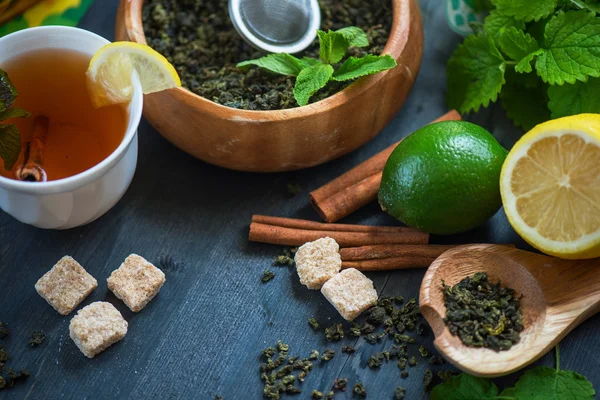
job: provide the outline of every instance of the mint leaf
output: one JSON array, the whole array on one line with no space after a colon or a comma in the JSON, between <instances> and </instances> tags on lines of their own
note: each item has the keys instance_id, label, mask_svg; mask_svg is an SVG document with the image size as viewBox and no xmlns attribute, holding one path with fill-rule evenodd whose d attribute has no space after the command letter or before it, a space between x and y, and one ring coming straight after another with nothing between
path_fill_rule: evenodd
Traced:
<instances>
[{"instance_id":1,"label":"mint leaf","mask_svg":"<svg viewBox=\"0 0 600 400\"><path fill-rule=\"evenodd\" d=\"M536 367L526 372L518 381L515 385L515 394L517 399L524 400L594 400L595 391L591 383L583 376L572 371L558 370L547 367Z\"/></svg>"},{"instance_id":2,"label":"mint leaf","mask_svg":"<svg viewBox=\"0 0 600 400\"><path fill-rule=\"evenodd\" d=\"M337 71L333 75L333 80L338 81L346 81L355 79L360 77L377 73L389 69L393 68L397 65L395 59L389 55L380 56L370 55L361 58L351 57L347 59Z\"/></svg>"},{"instance_id":3,"label":"mint leaf","mask_svg":"<svg viewBox=\"0 0 600 400\"><path fill-rule=\"evenodd\" d=\"M506 15L501 12L497 10L492 10L490 14L485 18L484 23L484 30L486 34L496 40L501 31L510 27L514 27L521 30L525 29L525 22L516 20L513 16Z\"/></svg>"},{"instance_id":4,"label":"mint leaf","mask_svg":"<svg viewBox=\"0 0 600 400\"><path fill-rule=\"evenodd\" d=\"M514 27L507 27L499 37L498 40L501 50L513 60L520 61L538 50L539 46L537 40L530 35ZM527 72L531 72L531 68L530 70Z\"/></svg>"},{"instance_id":5,"label":"mint leaf","mask_svg":"<svg viewBox=\"0 0 600 400\"><path fill-rule=\"evenodd\" d=\"M257 66L277 74L293 76L297 76L300 72L300 71L308 66L306 62L286 53L281 53L277 54L271 54L258 59L241 62L237 64L238 69L250 66Z\"/></svg>"},{"instance_id":6,"label":"mint leaf","mask_svg":"<svg viewBox=\"0 0 600 400\"><path fill-rule=\"evenodd\" d=\"M493 0L493 2L499 11L508 16L513 16L518 20L523 20L527 22L533 20L537 21L550 15L558 5L558 0Z\"/></svg>"},{"instance_id":7,"label":"mint leaf","mask_svg":"<svg viewBox=\"0 0 600 400\"><path fill-rule=\"evenodd\" d=\"M12 124L4 124L0 126L0 156L4 161L4 168L9 171L12 169L18 158L21 150L21 137L18 128Z\"/></svg>"},{"instance_id":8,"label":"mint leaf","mask_svg":"<svg viewBox=\"0 0 600 400\"><path fill-rule=\"evenodd\" d=\"M312 58L308 57L304 57L300 60L306 65L306 67L314 65L321 63L319 60Z\"/></svg>"},{"instance_id":9,"label":"mint leaf","mask_svg":"<svg viewBox=\"0 0 600 400\"><path fill-rule=\"evenodd\" d=\"M0 69L0 113L11 107L15 100L17 96L17 92L15 88L12 84L7 75L4 71Z\"/></svg>"},{"instance_id":10,"label":"mint leaf","mask_svg":"<svg viewBox=\"0 0 600 400\"><path fill-rule=\"evenodd\" d=\"M536 69L539 76L547 83L561 85L566 82L573 83L577 80L585 81L588 76L600 77L600 18L596 18L594 12L582 11L571 11L554 16L545 26L545 50L537 56Z\"/></svg>"},{"instance_id":11,"label":"mint leaf","mask_svg":"<svg viewBox=\"0 0 600 400\"><path fill-rule=\"evenodd\" d=\"M430 396L430 400L490 400L494 399L498 396L499 390L495 384L489 380L484 378L479 378L465 374L460 374L449 379L445 382L434 387Z\"/></svg>"},{"instance_id":12,"label":"mint leaf","mask_svg":"<svg viewBox=\"0 0 600 400\"><path fill-rule=\"evenodd\" d=\"M502 391L500 395L500 398L506 399L507 398L513 398L516 400L518 400L516 396L516 390L513 386L512 388L507 388Z\"/></svg>"},{"instance_id":13,"label":"mint leaf","mask_svg":"<svg viewBox=\"0 0 600 400\"><path fill-rule=\"evenodd\" d=\"M582 9L586 8L591 11L593 11L597 13L600 13L600 3L596 2L593 0L571 0L571 3Z\"/></svg>"},{"instance_id":14,"label":"mint leaf","mask_svg":"<svg viewBox=\"0 0 600 400\"><path fill-rule=\"evenodd\" d=\"M487 107L491 101L496 101L504 83L505 60L490 37L481 34L468 36L462 44L457 47L448 62L447 67L448 104L450 108L458 109L462 114L473 110L478 111L481 106Z\"/></svg>"},{"instance_id":15,"label":"mint leaf","mask_svg":"<svg viewBox=\"0 0 600 400\"><path fill-rule=\"evenodd\" d=\"M337 30L336 33L342 34L346 40L348 46L357 47L366 47L370 44L367 36L365 32L361 29L356 27L348 27Z\"/></svg>"},{"instance_id":16,"label":"mint leaf","mask_svg":"<svg viewBox=\"0 0 600 400\"><path fill-rule=\"evenodd\" d=\"M318 65L311 66L302 70L296 79L294 90L294 96L299 105L302 106L307 105L311 96L326 85L331 78L333 73L333 67L328 64L316 64Z\"/></svg>"},{"instance_id":17,"label":"mint leaf","mask_svg":"<svg viewBox=\"0 0 600 400\"><path fill-rule=\"evenodd\" d=\"M513 121L515 125L524 129L524 131L528 131L537 125L550 119L550 112L548 109L548 102L545 85L539 79L535 79L535 84L530 83L527 78L534 75L529 75L521 76L512 71L512 74L507 74L506 82L500 95L501 105L506 112L507 116Z\"/></svg>"},{"instance_id":18,"label":"mint leaf","mask_svg":"<svg viewBox=\"0 0 600 400\"><path fill-rule=\"evenodd\" d=\"M0 112L0 122L11 118L26 117L30 116L30 113L22 109L17 107L13 107L3 112Z\"/></svg>"},{"instance_id":19,"label":"mint leaf","mask_svg":"<svg viewBox=\"0 0 600 400\"><path fill-rule=\"evenodd\" d=\"M549 104L548 106L551 112L552 119L583 113L600 113L600 82L600 78L589 78L587 82L577 82L571 85L567 84L560 86L550 86L548 89Z\"/></svg>"},{"instance_id":20,"label":"mint leaf","mask_svg":"<svg viewBox=\"0 0 600 400\"><path fill-rule=\"evenodd\" d=\"M532 72L533 69L531 65L531 61L537 56L543 53L543 49L539 49L527 55L518 62L515 66L515 71L519 72L520 73L528 73Z\"/></svg>"},{"instance_id":21,"label":"mint leaf","mask_svg":"<svg viewBox=\"0 0 600 400\"><path fill-rule=\"evenodd\" d=\"M330 31L326 32L319 30L318 35L320 42L320 57L325 63L334 64L340 61L344 56L348 48L348 43L344 35L338 32Z\"/></svg>"}]
</instances>

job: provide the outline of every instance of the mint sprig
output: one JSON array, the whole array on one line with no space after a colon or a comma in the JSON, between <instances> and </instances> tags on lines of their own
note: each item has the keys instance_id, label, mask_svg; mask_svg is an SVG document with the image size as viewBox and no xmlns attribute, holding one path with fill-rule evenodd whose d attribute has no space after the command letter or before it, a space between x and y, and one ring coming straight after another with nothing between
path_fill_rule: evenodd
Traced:
<instances>
[{"instance_id":1,"label":"mint sprig","mask_svg":"<svg viewBox=\"0 0 600 400\"><path fill-rule=\"evenodd\" d=\"M508 388L498 394L499 390L495 383L488 379L475 377L465 374L460 374L433 388L431 393L430 400L546 400L594 400L595 392L592 384L583 376L573 371L560 370L560 353L558 345L556 351L556 368L542 367L535 367L524 373L516 383L514 387Z\"/></svg>"},{"instance_id":2,"label":"mint sprig","mask_svg":"<svg viewBox=\"0 0 600 400\"><path fill-rule=\"evenodd\" d=\"M0 124L0 156L3 160L5 170L11 171L18 159L21 149L21 137L18 128L13 124ZM16 107L12 107L18 94L17 90L13 85L4 71L0 69L0 122L13 118L22 117L28 117L30 114L26 111Z\"/></svg>"},{"instance_id":3,"label":"mint sprig","mask_svg":"<svg viewBox=\"0 0 600 400\"><path fill-rule=\"evenodd\" d=\"M530 21L533 20L537 21L548 16L555 11L555 8L559 6L560 0L554 0L493 0L493 3L503 14L511 16L518 20Z\"/></svg>"},{"instance_id":4,"label":"mint sprig","mask_svg":"<svg viewBox=\"0 0 600 400\"><path fill-rule=\"evenodd\" d=\"M548 119L577 114L583 112L600 113L600 101L596 101L598 85L594 79L600 78L600 18L594 11L600 4L591 0L492 0L493 8L484 21L483 26L459 45L450 58L447 65L448 92L447 97L448 105L464 113L478 110L500 99L503 107L515 124L527 130ZM514 74L524 76L515 84ZM526 80L535 84L523 85Z\"/></svg>"},{"instance_id":5,"label":"mint sprig","mask_svg":"<svg viewBox=\"0 0 600 400\"><path fill-rule=\"evenodd\" d=\"M590 76L600 77L600 20L595 13L582 10L556 14L546 25L544 36L545 40L545 46L538 58L536 64L537 71L544 81L553 84L573 83L577 80L584 81Z\"/></svg>"},{"instance_id":6,"label":"mint sprig","mask_svg":"<svg viewBox=\"0 0 600 400\"><path fill-rule=\"evenodd\" d=\"M554 86L550 86L548 90L549 101L548 106L552 113L552 118L559 118L565 116L583 113L596 113L600 108L600 78L590 78L585 82L577 82L572 85Z\"/></svg>"},{"instance_id":7,"label":"mint sprig","mask_svg":"<svg viewBox=\"0 0 600 400\"><path fill-rule=\"evenodd\" d=\"M365 47L369 45L366 33L358 27L348 27L333 31L317 31L320 45L320 58L316 59L305 57L301 59L286 53L272 54L258 59L241 62L237 66L241 68L256 66L277 74L292 76L296 77L294 96L300 106L307 105L311 97L331 81L349 81L396 67L396 62L392 56L388 55L379 56L370 54L360 58L354 57L349 57L336 69L338 65L346 55L350 47Z\"/></svg>"}]
</instances>

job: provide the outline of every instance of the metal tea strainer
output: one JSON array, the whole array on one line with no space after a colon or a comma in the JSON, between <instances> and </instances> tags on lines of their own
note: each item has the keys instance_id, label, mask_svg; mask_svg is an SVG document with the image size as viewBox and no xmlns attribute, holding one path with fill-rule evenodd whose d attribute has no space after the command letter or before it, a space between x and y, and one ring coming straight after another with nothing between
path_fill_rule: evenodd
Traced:
<instances>
[{"instance_id":1,"label":"metal tea strainer","mask_svg":"<svg viewBox=\"0 0 600 400\"><path fill-rule=\"evenodd\" d=\"M321 21L321 14L317 0L229 0L229 13L233 24L241 36L252 45L260 49L273 53L285 52L290 54L300 52L309 46L315 40Z\"/></svg>"}]
</instances>

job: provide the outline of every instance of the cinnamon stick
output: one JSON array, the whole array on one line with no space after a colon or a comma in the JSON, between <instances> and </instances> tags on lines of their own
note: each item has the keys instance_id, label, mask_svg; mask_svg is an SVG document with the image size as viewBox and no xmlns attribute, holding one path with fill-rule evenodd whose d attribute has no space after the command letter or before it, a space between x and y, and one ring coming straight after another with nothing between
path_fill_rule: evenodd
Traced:
<instances>
[{"instance_id":1,"label":"cinnamon stick","mask_svg":"<svg viewBox=\"0 0 600 400\"><path fill-rule=\"evenodd\" d=\"M374 245L340 249L340 254L342 261L342 269L353 268L363 271L381 271L422 267L427 269L443 252L462 245ZM515 247L514 245L508 244L507 246Z\"/></svg>"},{"instance_id":2,"label":"cinnamon stick","mask_svg":"<svg viewBox=\"0 0 600 400\"><path fill-rule=\"evenodd\" d=\"M381 244L427 244L430 235L411 228L370 226L338 224L326 224L304 220L254 215L250 226L249 241L291 246L299 246L311 241L326 237L331 237L342 247L354 247Z\"/></svg>"},{"instance_id":3,"label":"cinnamon stick","mask_svg":"<svg viewBox=\"0 0 600 400\"><path fill-rule=\"evenodd\" d=\"M364 246L352 248L344 248L340 250L343 269L350 268L355 268L361 271L378 271L410 268L429 267L434 260L446 251L458 245L374 245L372 246Z\"/></svg>"},{"instance_id":4,"label":"cinnamon stick","mask_svg":"<svg viewBox=\"0 0 600 400\"><path fill-rule=\"evenodd\" d=\"M314 208L326 222L335 222L350 214L376 199L381 181L381 175L388 158L400 142L399 141L332 181L318 189L310 193L309 198ZM434 121L460 120L461 116L457 111L452 110Z\"/></svg>"},{"instance_id":5,"label":"cinnamon stick","mask_svg":"<svg viewBox=\"0 0 600 400\"><path fill-rule=\"evenodd\" d=\"M15 173L17 179L22 181L39 182L43 182L47 180L47 175L43 167L43 154L45 146L47 134L49 129L49 119L45 116L38 116L34 118L31 139L26 145L23 164L19 167Z\"/></svg>"}]
</instances>

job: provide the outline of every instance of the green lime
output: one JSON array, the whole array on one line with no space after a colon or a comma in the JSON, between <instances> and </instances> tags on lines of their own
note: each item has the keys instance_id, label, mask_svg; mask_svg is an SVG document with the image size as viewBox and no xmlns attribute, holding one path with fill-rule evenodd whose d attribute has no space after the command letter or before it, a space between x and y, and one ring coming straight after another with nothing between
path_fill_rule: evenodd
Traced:
<instances>
[{"instance_id":1,"label":"green lime","mask_svg":"<svg viewBox=\"0 0 600 400\"><path fill-rule=\"evenodd\" d=\"M379 201L383 209L406 225L431 233L440 234L450 234L463 232L479 226L496 213L501 206L499 183L500 172L507 152L488 131L474 124L463 121L446 121L428 125L418 130L401 142L391 155L384 168L379 196Z\"/></svg>"}]
</instances>

